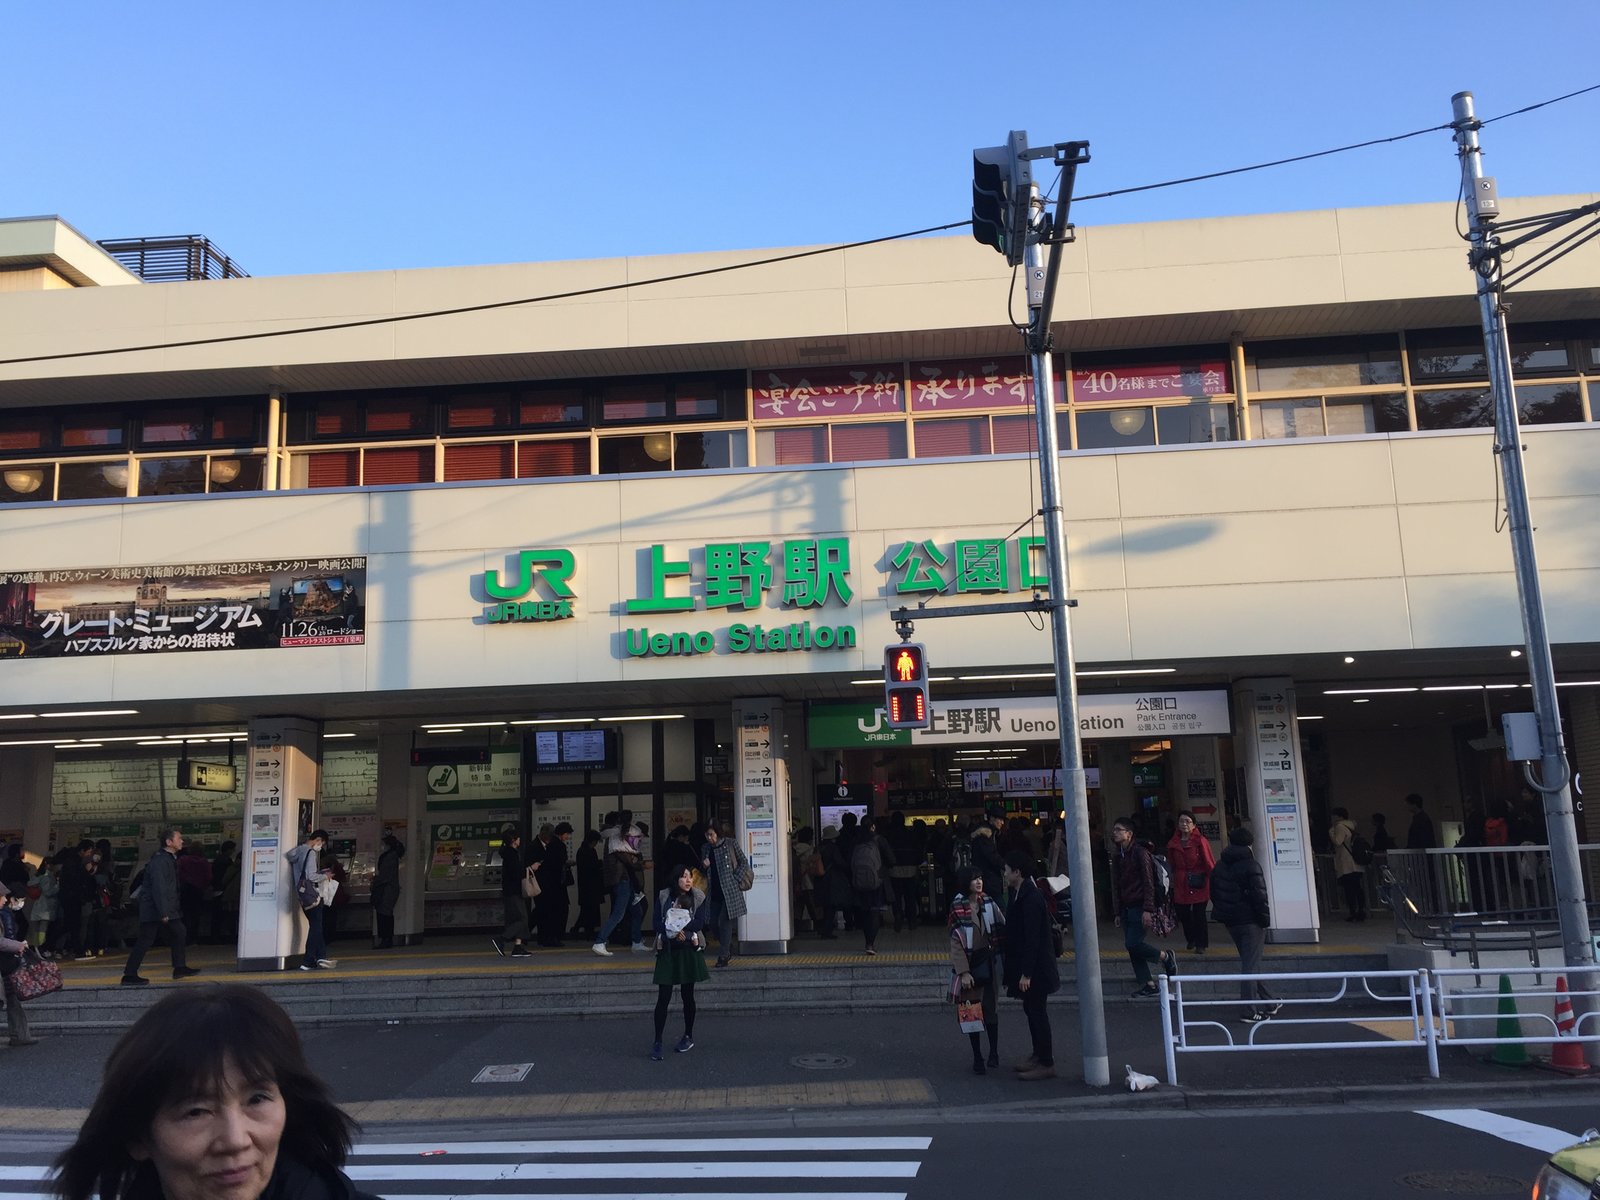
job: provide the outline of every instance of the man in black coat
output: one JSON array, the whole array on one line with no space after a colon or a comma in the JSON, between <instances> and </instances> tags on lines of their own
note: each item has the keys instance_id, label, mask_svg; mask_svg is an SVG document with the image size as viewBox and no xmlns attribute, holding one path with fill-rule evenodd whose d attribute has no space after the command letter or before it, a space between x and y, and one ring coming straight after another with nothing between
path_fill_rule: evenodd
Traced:
<instances>
[{"instance_id":1,"label":"man in black coat","mask_svg":"<svg viewBox=\"0 0 1600 1200\"><path fill-rule=\"evenodd\" d=\"M1259 972L1266 931L1270 924L1269 902L1263 870L1250 849L1255 838L1247 827L1239 826L1229 830L1229 845L1225 848L1211 877L1211 898L1215 919L1225 925L1239 952L1241 960L1240 974L1249 975ZM1282 1007L1260 981L1240 980L1240 1000L1257 1006L1246 1010L1240 1019L1249 1024L1256 1024L1276 1014Z\"/></svg>"},{"instance_id":2,"label":"man in black coat","mask_svg":"<svg viewBox=\"0 0 1600 1200\"><path fill-rule=\"evenodd\" d=\"M1053 1039L1046 1006L1047 996L1059 989L1060 983L1046 901L1030 876L1032 864L1028 855L1016 850L1005 860L1004 884L1015 892L1006 917L1003 979L1009 996L1019 997L1028 1022L1033 1049L1030 1057L1017 1065L1018 1079L1029 1082L1057 1077L1053 1057Z\"/></svg>"},{"instance_id":3,"label":"man in black coat","mask_svg":"<svg viewBox=\"0 0 1600 1200\"><path fill-rule=\"evenodd\" d=\"M169 938L174 980L200 974L199 969L188 967L186 961L186 931L181 915L177 874L176 855L184 846L183 834L177 829L161 829L158 835L161 844L145 868L139 891L139 933L137 942L126 963L121 981L122 985L144 985L150 981L137 973L144 957L164 929Z\"/></svg>"}]
</instances>

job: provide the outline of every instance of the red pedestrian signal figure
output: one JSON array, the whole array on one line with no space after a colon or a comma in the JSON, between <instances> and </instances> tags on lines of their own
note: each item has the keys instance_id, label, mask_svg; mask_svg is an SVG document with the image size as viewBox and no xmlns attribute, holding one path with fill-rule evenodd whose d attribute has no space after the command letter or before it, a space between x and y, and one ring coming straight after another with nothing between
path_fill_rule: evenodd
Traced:
<instances>
[{"instance_id":1,"label":"red pedestrian signal figure","mask_svg":"<svg viewBox=\"0 0 1600 1200\"><path fill-rule=\"evenodd\" d=\"M930 711L927 668L924 646L916 643L902 643L885 647L886 721L890 729L907 729L928 728L930 724Z\"/></svg>"}]
</instances>

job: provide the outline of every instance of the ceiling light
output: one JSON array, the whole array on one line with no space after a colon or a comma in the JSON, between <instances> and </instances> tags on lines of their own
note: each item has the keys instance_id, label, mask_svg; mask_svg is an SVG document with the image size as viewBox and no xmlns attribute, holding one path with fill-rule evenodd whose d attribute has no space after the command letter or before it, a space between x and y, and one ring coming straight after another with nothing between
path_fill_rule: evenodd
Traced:
<instances>
[{"instance_id":1,"label":"ceiling light","mask_svg":"<svg viewBox=\"0 0 1600 1200\"><path fill-rule=\"evenodd\" d=\"M488 727L498 727L507 723L503 720L495 720L491 721L471 722L459 722L451 724L432 724L420 726L423 730L458 729Z\"/></svg>"},{"instance_id":2,"label":"ceiling light","mask_svg":"<svg viewBox=\"0 0 1600 1200\"><path fill-rule=\"evenodd\" d=\"M1574 680L1572 681L1562 681L1555 684L1556 687L1579 687L1600 686L1600 680Z\"/></svg>"},{"instance_id":3,"label":"ceiling light","mask_svg":"<svg viewBox=\"0 0 1600 1200\"><path fill-rule=\"evenodd\" d=\"M1023 673L960 675L956 678L961 681L998 681L1044 679L1051 679L1056 678L1054 672L1029 672ZM882 679L874 682L883 683Z\"/></svg>"},{"instance_id":4,"label":"ceiling light","mask_svg":"<svg viewBox=\"0 0 1600 1200\"><path fill-rule=\"evenodd\" d=\"M1343 657L1343 662L1346 664L1352 664L1356 661L1354 656L1347 655Z\"/></svg>"},{"instance_id":5,"label":"ceiling light","mask_svg":"<svg viewBox=\"0 0 1600 1200\"><path fill-rule=\"evenodd\" d=\"M342 739L355 738L357 734L350 732L343 732L339 733L326 733L322 735L324 739Z\"/></svg>"},{"instance_id":6,"label":"ceiling light","mask_svg":"<svg viewBox=\"0 0 1600 1200\"><path fill-rule=\"evenodd\" d=\"M1353 701L1353 703L1358 704L1363 704L1368 703L1371 701L1366 698L1358 698Z\"/></svg>"},{"instance_id":7,"label":"ceiling light","mask_svg":"<svg viewBox=\"0 0 1600 1200\"><path fill-rule=\"evenodd\" d=\"M438 734L459 733L464 731L462 727L431 727L426 729L426 732L430 734Z\"/></svg>"},{"instance_id":8,"label":"ceiling light","mask_svg":"<svg viewBox=\"0 0 1600 1200\"><path fill-rule=\"evenodd\" d=\"M100 742L69 742L67 743L56 743L55 749L69 749L98 748L102 747Z\"/></svg>"},{"instance_id":9,"label":"ceiling light","mask_svg":"<svg viewBox=\"0 0 1600 1200\"><path fill-rule=\"evenodd\" d=\"M663 432L645 434L642 440L642 447L646 455L655 462L668 462L672 454L672 434Z\"/></svg>"},{"instance_id":10,"label":"ceiling light","mask_svg":"<svg viewBox=\"0 0 1600 1200\"><path fill-rule=\"evenodd\" d=\"M508 723L515 726L532 726L578 724L593 724L594 718L588 717L569 717L565 718L531 719L514 720Z\"/></svg>"},{"instance_id":11,"label":"ceiling light","mask_svg":"<svg viewBox=\"0 0 1600 1200\"><path fill-rule=\"evenodd\" d=\"M106 482L111 486L125 491L129 481L129 470L127 462L119 462L107 463L101 467L101 473Z\"/></svg>"},{"instance_id":12,"label":"ceiling light","mask_svg":"<svg viewBox=\"0 0 1600 1200\"><path fill-rule=\"evenodd\" d=\"M0 745L9 746L20 746L55 745L59 742L59 738L48 738L39 740L9 740L0 742Z\"/></svg>"},{"instance_id":13,"label":"ceiling light","mask_svg":"<svg viewBox=\"0 0 1600 1200\"><path fill-rule=\"evenodd\" d=\"M19 494L30 494L36 491L42 486L44 475L42 468L23 468L6 470L3 475L4 482L10 490Z\"/></svg>"},{"instance_id":14,"label":"ceiling light","mask_svg":"<svg viewBox=\"0 0 1600 1200\"><path fill-rule=\"evenodd\" d=\"M1296 720L1301 722L1306 721L1312 721L1325 719L1323 715L1297 715Z\"/></svg>"},{"instance_id":15,"label":"ceiling light","mask_svg":"<svg viewBox=\"0 0 1600 1200\"><path fill-rule=\"evenodd\" d=\"M212 484L225 485L233 482L241 474L242 464L238 458L212 458L209 464L208 473Z\"/></svg>"},{"instance_id":16,"label":"ceiling light","mask_svg":"<svg viewBox=\"0 0 1600 1200\"><path fill-rule=\"evenodd\" d=\"M686 714L678 713L653 714L622 716L603 716L596 719L600 722L626 722L683 719Z\"/></svg>"},{"instance_id":17,"label":"ceiling light","mask_svg":"<svg viewBox=\"0 0 1600 1200\"><path fill-rule=\"evenodd\" d=\"M147 740L149 735L145 734L140 735L108 737L99 737L97 740L104 743L115 743L138 742Z\"/></svg>"},{"instance_id":18,"label":"ceiling light","mask_svg":"<svg viewBox=\"0 0 1600 1200\"><path fill-rule=\"evenodd\" d=\"M8 714L0 715L0 720L35 719L35 714L29 713L18 713L16 714Z\"/></svg>"},{"instance_id":19,"label":"ceiling light","mask_svg":"<svg viewBox=\"0 0 1600 1200\"><path fill-rule=\"evenodd\" d=\"M1324 690L1323 695L1366 695L1389 694L1410 693L1419 691L1418 687L1413 686L1409 687L1371 688Z\"/></svg>"},{"instance_id":20,"label":"ceiling light","mask_svg":"<svg viewBox=\"0 0 1600 1200\"><path fill-rule=\"evenodd\" d=\"M1081 677L1170 674L1176 672L1176 668L1121 668L1117 669L1085 670L1076 671L1076 676Z\"/></svg>"},{"instance_id":21,"label":"ceiling light","mask_svg":"<svg viewBox=\"0 0 1600 1200\"><path fill-rule=\"evenodd\" d=\"M1518 658L1523 655L1523 651L1520 649L1512 649L1510 652L1510 657L1514 658Z\"/></svg>"},{"instance_id":22,"label":"ceiling light","mask_svg":"<svg viewBox=\"0 0 1600 1200\"><path fill-rule=\"evenodd\" d=\"M74 711L64 711L44 712L38 715L47 718L91 718L108 716L135 715L140 711L133 709L123 709L121 710Z\"/></svg>"},{"instance_id":23,"label":"ceiling light","mask_svg":"<svg viewBox=\"0 0 1600 1200\"><path fill-rule=\"evenodd\" d=\"M1147 419L1147 410L1140 408L1116 410L1110 414L1110 425L1121 436L1132 436L1144 429Z\"/></svg>"}]
</instances>

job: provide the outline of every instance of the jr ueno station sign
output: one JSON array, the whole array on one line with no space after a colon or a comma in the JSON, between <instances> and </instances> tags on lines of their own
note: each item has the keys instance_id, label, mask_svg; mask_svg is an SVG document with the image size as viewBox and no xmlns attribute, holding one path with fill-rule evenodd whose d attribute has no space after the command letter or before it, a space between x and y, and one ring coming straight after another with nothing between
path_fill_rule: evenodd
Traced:
<instances>
[{"instance_id":1,"label":"jr ueno station sign","mask_svg":"<svg viewBox=\"0 0 1600 1200\"><path fill-rule=\"evenodd\" d=\"M620 601L623 613L640 621L622 630L619 658L668 658L715 654L831 651L856 647L859 639L856 625L840 620L856 596L850 541L845 537L802 537L779 540L743 540L677 547L655 544L636 549L638 594ZM1005 593L1047 586L1042 537L959 539L945 543L926 537L891 545L882 574L883 592L892 598L944 593ZM547 623L574 617L576 555L565 547L516 551L504 571L488 570L473 580L485 603L482 622L496 625ZM715 629L684 629L677 623L708 612L741 617Z\"/></svg>"}]
</instances>

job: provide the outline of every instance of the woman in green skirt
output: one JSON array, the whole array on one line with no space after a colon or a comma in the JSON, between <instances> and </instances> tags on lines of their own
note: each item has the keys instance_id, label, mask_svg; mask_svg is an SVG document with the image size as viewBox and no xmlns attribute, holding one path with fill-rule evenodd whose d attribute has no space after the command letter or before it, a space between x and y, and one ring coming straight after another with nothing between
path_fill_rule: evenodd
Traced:
<instances>
[{"instance_id":1,"label":"woman in green skirt","mask_svg":"<svg viewBox=\"0 0 1600 1200\"><path fill-rule=\"evenodd\" d=\"M662 1038L673 988L678 987L681 992L686 1031L674 1050L682 1054L694 1048L693 1031L695 1017L694 986L710 977L703 958L704 940L702 931L706 898L704 893L693 886L691 869L684 865L658 896L655 925L657 957L653 977L659 991L654 1013L655 1036L650 1057L657 1062L663 1059Z\"/></svg>"}]
</instances>

